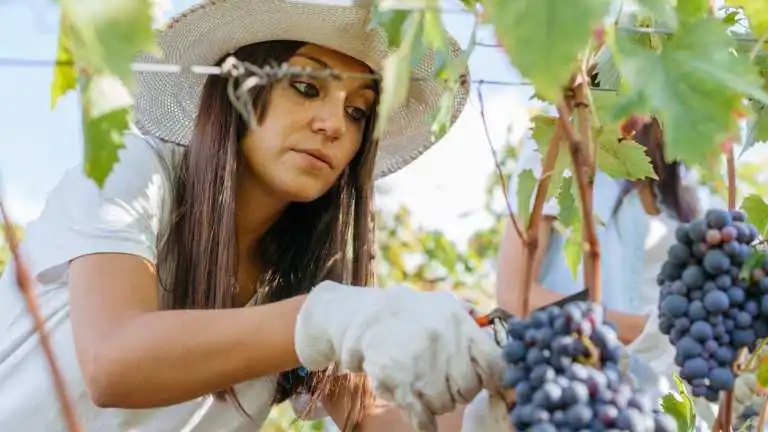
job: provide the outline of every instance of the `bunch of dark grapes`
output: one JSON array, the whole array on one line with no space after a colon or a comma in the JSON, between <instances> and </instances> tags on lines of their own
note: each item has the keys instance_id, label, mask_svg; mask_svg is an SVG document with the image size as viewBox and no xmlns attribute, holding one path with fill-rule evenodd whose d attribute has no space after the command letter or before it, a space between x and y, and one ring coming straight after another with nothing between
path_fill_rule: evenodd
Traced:
<instances>
[{"instance_id":1,"label":"bunch of dark grapes","mask_svg":"<svg viewBox=\"0 0 768 432\"><path fill-rule=\"evenodd\" d=\"M660 332L665 333L676 348L675 362L681 369L679 375L691 385L693 395L714 402L718 400L719 392L732 390L736 379L731 367L740 348L754 349L758 340L768 336L768 281L766 274L768 263L764 258L754 261L750 259L751 253L759 253L750 245L759 237L756 228L747 222L745 212L712 209L707 211L704 217L679 226L675 233L677 242L668 251L667 261L663 264L658 279L661 290L658 307ZM743 268L747 262L758 262L758 268L750 269L746 278L740 277Z\"/></svg>"},{"instance_id":2,"label":"bunch of dark grapes","mask_svg":"<svg viewBox=\"0 0 768 432\"><path fill-rule=\"evenodd\" d=\"M658 410L656 401L649 395L637 390L630 378L623 374L619 366L622 348L614 329L603 321L603 312L600 306L586 302L572 302L562 308L554 306L534 313L526 320L514 318L508 322L509 339L504 348L507 370L504 386L515 390L516 405L510 411L510 421L516 431L548 432L592 431L673 432L677 426L672 418Z\"/></svg>"}]
</instances>

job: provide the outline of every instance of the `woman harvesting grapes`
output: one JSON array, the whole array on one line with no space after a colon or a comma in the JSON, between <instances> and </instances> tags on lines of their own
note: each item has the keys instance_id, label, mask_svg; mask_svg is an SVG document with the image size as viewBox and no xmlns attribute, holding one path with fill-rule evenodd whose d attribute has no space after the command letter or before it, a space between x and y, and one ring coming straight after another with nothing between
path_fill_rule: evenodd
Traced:
<instances>
[{"instance_id":1,"label":"woman harvesting grapes","mask_svg":"<svg viewBox=\"0 0 768 432\"><path fill-rule=\"evenodd\" d=\"M39 289L40 304L65 381L86 431L238 431L258 429L275 403L307 395L340 426L357 430L410 430L409 418L422 430L435 430L435 417L471 400L482 388L497 389L503 368L500 350L454 296L406 289L363 289L372 283L372 181L400 169L431 145L429 126L414 119L437 105L442 94L437 80L414 80L406 103L397 109L380 144L373 138L380 84L373 76L389 53L382 29L368 29L368 8L295 3L287 0L200 1L174 18L158 37L163 58L141 55L140 61L188 65L219 65L229 73L282 64L312 70L315 74L253 75L240 83L257 82L246 94L244 106L236 106L227 76L149 73L137 75L135 129L127 133L120 159L103 188L99 189L77 168L68 172L51 194L40 218L29 224L22 250ZM11 271L6 271L0 287L0 430L64 431L40 345ZM454 119L465 103L466 87L457 93ZM342 78L319 74L329 68L347 75ZM238 69L229 56L252 65Z\"/></svg>"}]
</instances>

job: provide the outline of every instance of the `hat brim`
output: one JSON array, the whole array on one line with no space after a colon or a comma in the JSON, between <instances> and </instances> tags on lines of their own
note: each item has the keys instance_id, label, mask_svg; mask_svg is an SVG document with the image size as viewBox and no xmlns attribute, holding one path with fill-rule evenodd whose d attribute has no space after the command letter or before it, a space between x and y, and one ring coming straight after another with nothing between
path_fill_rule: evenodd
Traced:
<instances>
[{"instance_id":1,"label":"hat brim","mask_svg":"<svg viewBox=\"0 0 768 432\"><path fill-rule=\"evenodd\" d=\"M162 54L158 56L146 53L139 56L139 62L187 65L214 65L222 56L248 44L273 40L296 40L328 47L362 61L380 74L383 62L391 53L384 30L370 27L370 9L362 5L342 6L281 0L208 0L198 3L172 18L158 36L157 41ZM420 63L412 69L412 79L406 99L392 114L380 142L373 175L378 179L397 171L417 158L434 144L428 115L436 110L445 88L434 76L434 54L428 51ZM206 76L187 72L177 74L136 72L135 121L139 129L165 140L184 145L189 142L199 105L199 100ZM469 84L458 87L453 103L450 124L454 123L466 105ZM448 42L452 58L459 56L461 48L455 40L449 37Z\"/></svg>"}]
</instances>

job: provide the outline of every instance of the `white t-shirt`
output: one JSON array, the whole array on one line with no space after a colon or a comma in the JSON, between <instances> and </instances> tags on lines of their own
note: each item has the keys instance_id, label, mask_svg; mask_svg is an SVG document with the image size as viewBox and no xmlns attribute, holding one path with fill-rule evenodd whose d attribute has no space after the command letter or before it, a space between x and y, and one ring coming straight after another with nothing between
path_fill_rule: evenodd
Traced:
<instances>
[{"instance_id":1,"label":"white t-shirt","mask_svg":"<svg viewBox=\"0 0 768 432\"><path fill-rule=\"evenodd\" d=\"M125 148L120 151L120 158L102 190L85 176L81 166L70 169L50 194L41 215L27 225L21 251L36 284L39 307L45 320L54 352L84 432L125 432L130 431L155 432L229 432L258 430L269 414L277 380L275 375L239 384L235 387L242 404L254 420L244 417L232 403L219 401L207 396L176 405L155 409L101 409L91 402L76 358L68 305L68 262L76 257L97 252L113 252L135 254L154 262L156 258L156 234L166 221L170 200L170 174L153 147L168 161L178 160L182 148L144 138L134 130L126 135ZM11 262L0 279L0 431L64 432L66 428L47 362L41 345L19 289ZM293 398L294 410L302 409L303 399Z\"/></svg>"},{"instance_id":2,"label":"white t-shirt","mask_svg":"<svg viewBox=\"0 0 768 432\"><path fill-rule=\"evenodd\" d=\"M675 230L679 222L663 214L652 216L646 213L638 196L633 192L626 196L615 215L613 211L621 191L621 182L599 171L595 177L593 189L593 208L597 218L605 224L596 224L596 232L601 249L601 275L602 301L606 307L630 314L650 316L643 331L627 348L633 356L630 369L642 386L657 395L677 390L672 376L680 370L674 362L674 347L666 336L659 331L657 306L660 288L657 284L657 276L666 257L669 247L676 242ZM538 281L546 288L568 296L583 289L583 259L575 279L566 263L563 247L566 237L553 229L549 246L542 263ZM538 151L534 142L525 141L508 190L509 201L513 211L517 212L517 176L529 168L537 179L541 174L542 155ZM698 189L701 208L727 208L726 202L702 187ZM714 406L698 398L695 402L701 419L711 424L714 419ZM560 209L553 197L544 204L543 215L558 216Z\"/></svg>"}]
</instances>

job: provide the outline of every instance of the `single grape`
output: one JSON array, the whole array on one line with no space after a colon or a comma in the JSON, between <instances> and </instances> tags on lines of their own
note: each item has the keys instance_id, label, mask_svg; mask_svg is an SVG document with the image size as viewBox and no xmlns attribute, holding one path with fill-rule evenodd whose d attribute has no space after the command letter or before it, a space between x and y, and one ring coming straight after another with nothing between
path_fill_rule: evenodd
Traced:
<instances>
[{"instance_id":1,"label":"single grape","mask_svg":"<svg viewBox=\"0 0 768 432\"><path fill-rule=\"evenodd\" d=\"M689 229L688 224L682 223L675 229L675 237L678 242L685 245L689 245L692 244L692 240L689 234ZM734 235L735 238L735 232Z\"/></svg>"},{"instance_id":2,"label":"single grape","mask_svg":"<svg viewBox=\"0 0 768 432\"><path fill-rule=\"evenodd\" d=\"M736 222L745 222L747 218L747 217L746 213L741 210L737 209L732 209L730 212L733 221Z\"/></svg>"},{"instance_id":3,"label":"single grape","mask_svg":"<svg viewBox=\"0 0 768 432\"><path fill-rule=\"evenodd\" d=\"M723 242L728 243L733 242L736 238L738 233L735 227L731 226L726 226L721 229L721 237Z\"/></svg>"},{"instance_id":4,"label":"single grape","mask_svg":"<svg viewBox=\"0 0 768 432\"><path fill-rule=\"evenodd\" d=\"M670 261L678 264L686 264L691 257L691 250L686 246L680 243L676 243L669 248L668 252L668 256Z\"/></svg>"},{"instance_id":5,"label":"single grape","mask_svg":"<svg viewBox=\"0 0 768 432\"><path fill-rule=\"evenodd\" d=\"M710 229L706 232L705 239L707 244L711 246L715 246L719 245L722 241L722 235L720 229Z\"/></svg>"},{"instance_id":6,"label":"single grape","mask_svg":"<svg viewBox=\"0 0 768 432\"><path fill-rule=\"evenodd\" d=\"M730 368L722 367L718 367L711 370L710 371L708 376L709 378L711 388L715 390L721 391L725 391L730 389L733 387L735 379L733 372Z\"/></svg>"},{"instance_id":7,"label":"single grape","mask_svg":"<svg viewBox=\"0 0 768 432\"><path fill-rule=\"evenodd\" d=\"M681 370L681 375L686 378L702 378L707 377L709 369L707 361L700 358L692 358L685 361Z\"/></svg>"},{"instance_id":8,"label":"single grape","mask_svg":"<svg viewBox=\"0 0 768 432\"><path fill-rule=\"evenodd\" d=\"M707 228L707 224L705 220L701 219L696 219L688 224L688 230L689 236L693 242L702 242L705 238Z\"/></svg>"},{"instance_id":9,"label":"single grape","mask_svg":"<svg viewBox=\"0 0 768 432\"><path fill-rule=\"evenodd\" d=\"M703 262L703 266L706 271L713 275L722 273L728 270L732 264L726 253L719 249L710 249L705 256Z\"/></svg>"},{"instance_id":10,"label":"single grape","mask_svg":"<svg viewBox=\"0 0 768 432\"><path fill-rule=\"evenodd\" d=\"M729 306L729 296L721 291L714 291L709 293L704 297L703 302L704 306L708 311L716 313L721 313L727 310Z\"/></svg>"},{"instance_id":11,"label":"single grape","mask_svg":"<svg viewBox=\"0 0 768 432\"><path fill-rule=\"evenodd\" d=\"M732 223L732 219L731 215L727 210L719 209L709 209L705 214L706 223L710 228L720 229Z\"/></svg>"}]
</instances>

